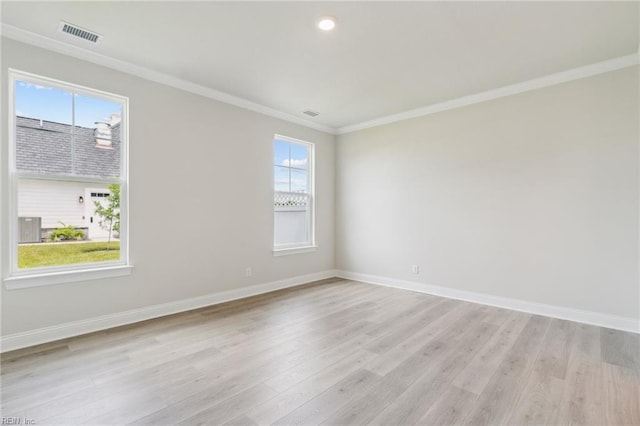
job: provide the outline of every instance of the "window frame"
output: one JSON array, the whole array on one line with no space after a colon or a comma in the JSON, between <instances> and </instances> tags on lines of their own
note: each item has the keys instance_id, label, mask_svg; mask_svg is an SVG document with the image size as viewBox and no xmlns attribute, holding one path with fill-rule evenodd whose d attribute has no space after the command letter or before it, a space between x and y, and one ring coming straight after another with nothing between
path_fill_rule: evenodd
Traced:
<instances>
[{"instance_id":1,"label":"window frame","mask_svg":"<svg viewBox=\"0 0 640 426\"><path fill-rule=\"evenodd\" d=\"M130 262L129 253L129 125L129 98L76 84L9 68L8 73L8 153L6 162L8 183L8 196L6 200L8 217L2 221L8 225L7 241L3 241L3 262L7 272L2 278L7 289L13 289L81 281L129 275L133 267ZM119 103L122 107L121 114L120 159L120 176L116 178L100 178L48 175L17 171L17 156L16 135L17 131L15 87L18 80L66 91L77 94ZM120 258L116 261L94 262L55 266L27 268L18 268L18 182L22 179L35 179L45 181L61 181L120 185Z\"/></svg>"},{"instance_id":2,"label":"window frame","mask_svg":"<svg viewBox=\"0 0 640 426\"><path fill-rule=\"evenodd\" d=\"M275 134L271 142L271 177L272 195L271 199L273 219L273 236L272 240L273 254L275 256L313 252L317 250L315 230L315 207L316 203L315 196L315 143L279 134ZM308 148L307 181L307 189L308 207L309 211L308 216L309 240L301 243L293 243L282 245L276 245L276 234L275 217L276 213L274 201L277 192L288 192L286 191L276 191L275 186L275 149L275 142L278 140L293 144L302 145Z\"/></svg>"}]
</instances>

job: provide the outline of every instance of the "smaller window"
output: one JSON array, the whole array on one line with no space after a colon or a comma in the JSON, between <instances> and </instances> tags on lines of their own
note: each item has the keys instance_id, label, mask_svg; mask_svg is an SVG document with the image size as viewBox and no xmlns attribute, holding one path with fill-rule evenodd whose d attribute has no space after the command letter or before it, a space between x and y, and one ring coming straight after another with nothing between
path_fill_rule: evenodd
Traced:
<instances>
[{"instance_id":1,"label":"smaller window","mask_svg":"<svg viewBox=\"0 0 640 426\"><path fill-rule=\"evenodd\" d=\"M274 250L286 250L311 247L314 245L314 179L313 170L314 144L282 136L276 135L274 141L273 161L274 173Z\"/></svg>"}]
</instances>

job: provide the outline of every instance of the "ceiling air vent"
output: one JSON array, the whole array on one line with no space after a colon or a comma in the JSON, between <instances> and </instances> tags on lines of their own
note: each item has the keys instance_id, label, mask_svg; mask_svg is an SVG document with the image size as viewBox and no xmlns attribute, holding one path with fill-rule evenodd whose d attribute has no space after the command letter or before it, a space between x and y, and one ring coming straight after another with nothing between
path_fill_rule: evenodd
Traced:
<instances>
[{"instance_id":1,"label":"ceiling air vent","mask_svg":"<svg viewBox=\"0 0 640 426\"><path fill-rule=\"evenodd\" d=\"M309 116L314 117L318 116L319 114L320 113L316 112L310 110L306 110L308 111L304 111L303 113Z\"/></svg>"},{"instance_id":2,"label":"ceiling air vent","mask_svg":"<svg viewBox=\"0 0 640 426\"><path fill-rule=\"evenodd\" d=\"M101 42L102 36L98 34L69 23L61 21L59 27L60 31L82 39L96 44Z\"/></svg>"}]
</instances>

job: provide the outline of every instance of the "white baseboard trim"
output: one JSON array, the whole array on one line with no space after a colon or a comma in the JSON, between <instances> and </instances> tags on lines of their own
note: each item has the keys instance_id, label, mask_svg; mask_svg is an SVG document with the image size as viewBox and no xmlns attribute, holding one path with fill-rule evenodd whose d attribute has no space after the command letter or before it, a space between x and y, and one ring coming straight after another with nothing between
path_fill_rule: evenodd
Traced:
<instances>
[{"instance_id":1,"label":"white baseboard trim","mask_svg":"<svg viewBox=\"0 0 640 426\"><path fill-rule=\"evenodd\" d=\"M354 272L339 270L335 272L337 277L378 285L408 290L454 299L498 307L518 311L604 327L636 333L640 333L640 319L610 315L602 313L571 308L491 295L426 284L418 282L385 277Z\"/></svg>"},{"instance_id":2,"label":"white baseboard trim","mask_svg":"<svg viewBox=\"0 0 640 426\"><path fill-rule=\"evenodd\" d=\"M171 302L87 319L8 335L0 337L0 352L5 352L93 332L195 309L270 292L328 278L336 277L336 271L332 270L324 271L236 289L224 291L203 296Z\"/></svg>"}]
</instances>

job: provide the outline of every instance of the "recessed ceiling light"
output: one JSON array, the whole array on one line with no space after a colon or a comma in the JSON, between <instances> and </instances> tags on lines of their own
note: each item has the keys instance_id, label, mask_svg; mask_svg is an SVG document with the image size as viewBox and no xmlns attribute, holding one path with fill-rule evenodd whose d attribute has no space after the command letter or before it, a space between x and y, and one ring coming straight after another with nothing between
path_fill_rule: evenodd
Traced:
<instances>
[{"instance_id":1,"label":"recessed ceiling light","mask_svg":"<svg viewBox=\"0 0 640 426\"><path fill-rule=\"evenodd\" d=\"M335 17L327 16L323 16L325 17L321 17L317 24L318 28L324 31L330 31L334 29L336 25L336 21L337 21Z\"/></svg>"}]
</instances>

